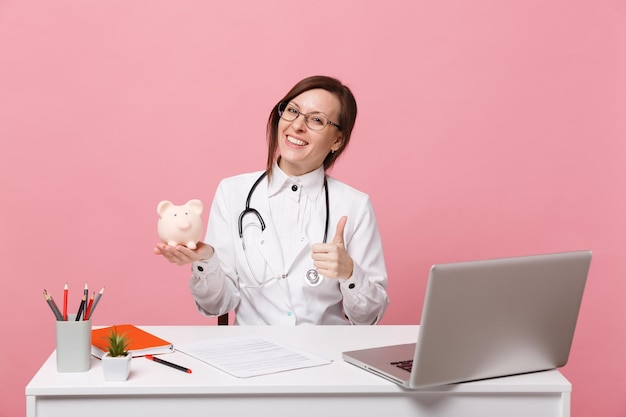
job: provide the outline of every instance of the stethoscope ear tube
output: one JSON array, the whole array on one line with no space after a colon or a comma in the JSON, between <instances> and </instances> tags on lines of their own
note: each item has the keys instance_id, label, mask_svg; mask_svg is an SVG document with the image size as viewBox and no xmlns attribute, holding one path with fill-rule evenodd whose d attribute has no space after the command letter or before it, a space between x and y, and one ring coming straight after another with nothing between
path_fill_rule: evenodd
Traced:
<instances>
[{"instance_id":1,"label":"stethoscope ear tube","mask_svg":"<svg viewBox=\"0 0 626 417\"><path fill-rule=\"evenodd\" d=\"M238 229L239 237L243 240L243 218L248 214L254 214L258 219L260 223L262 232L265 230L265 224L263 219L259 212L255 209L250 207L251 198L256 188L259 184L265 177L267 174L267 172L263 172L255 182L252 186L247 196L246 200L245 209L240 213L238 221Z\"/></svg>"},{"instance_id":2,"label":"stethoscope ear tube","mask_svg":"<svg viewBox=\"0 0 626 417\"><path fill-rule=\"evenodd\" d=\"M238 220L238 231L244 251L246 250L243 235L243 218L248 214L252 214L256 216L259 221L261 227L261 231L264 231L266 227L265 223L260 213L255 209L250 207L250 202L253 194L258 185L267 176L267 171L262 173L252 186L247 196L244 210L240 214ZM321 284L324 278L323 276L319 274L315 268L310 268L305 274L305 282L308 286L315 287ZM323 239L323 243L327 243L327 239L329 224L329 194L326 176L324 176L324 185L326 207L325 226ZM254 273L251 268L251 272ZM257 280L260 284L262 283Z\"/></svg>"},{"instance_id":3,"label":"stethoscope ear tube","mask_svg":"<svg viewBox=\"0 0 626 417\"><path fill-rule=\"evenodd\" d=\"M238 224L238 229L239 235L243 242L243 219L246 214L255 214L258 219L260 223L261 229L261 231L264 231L266 226L262 217L256 209L248 207L242 211L239 217Z\"/></svg>"}]
</instances>

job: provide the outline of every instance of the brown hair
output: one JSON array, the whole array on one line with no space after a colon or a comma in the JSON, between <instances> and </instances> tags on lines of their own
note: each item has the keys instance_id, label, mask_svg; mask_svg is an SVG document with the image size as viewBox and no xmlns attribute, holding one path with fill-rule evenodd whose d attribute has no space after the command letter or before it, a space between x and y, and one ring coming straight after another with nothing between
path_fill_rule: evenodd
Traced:
<instances>
[{"instance_id":1,"label":"brown hair","mask_svg":"<svg viewBox=\"0 0 626 417\"><path fill-rule=\"evenodd\" d=\"M323 162L324 170L328 170L334 163L348 145L355 122L357 114L357 106L356 101L350 89L338 80L334 78L326 76L312 76L299 81L273 108L268 119L266 132L268 144L268 150L266 170L270 178L271 172L278 153L278 126L280 118L278 111L279 104L283 102L288 102L304 92L314 89L323 89L335 95L340 100L340 111L338 123L341 128L342 140L341 147L337 150L328 154Z\"/></svg>"}]
</instances>

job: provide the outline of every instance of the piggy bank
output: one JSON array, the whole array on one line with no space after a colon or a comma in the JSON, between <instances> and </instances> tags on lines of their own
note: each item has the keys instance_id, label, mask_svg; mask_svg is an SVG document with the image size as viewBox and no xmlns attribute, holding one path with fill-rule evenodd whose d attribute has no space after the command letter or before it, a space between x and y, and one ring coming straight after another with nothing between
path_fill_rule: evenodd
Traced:
<instances>
[{"instance_id":1,"label":"piggy bank","mask_svg":"<svg viewBox=\"0 0 626 417\"><path fill-rule=\"evenodd\" d=\"M202 238L203 230L201 215L203 209L203 205L201 201L196 199L188 200L184 205L175 205L169 201L160 201L157 207L157 212L159 216L158 225L158 234L161 241L172 246L183 245L193 250L197 248L197 242Z\"/></svg>"}]
</instances>

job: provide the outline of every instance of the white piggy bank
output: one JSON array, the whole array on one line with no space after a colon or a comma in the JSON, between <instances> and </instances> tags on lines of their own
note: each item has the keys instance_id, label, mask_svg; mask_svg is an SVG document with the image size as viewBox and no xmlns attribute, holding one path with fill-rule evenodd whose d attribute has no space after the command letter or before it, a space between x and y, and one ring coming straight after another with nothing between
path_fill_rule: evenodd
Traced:
<instances>
[{"instance_id":1,"label":"white piggy bank","mask_svg":"<svg viewBox=\"0 0 626 417\"><path fill-rule=\"evenodd\" d=\"M175 205L169 201L160 201L157 207L157 212L159 216L158 225L158 233L160 240L172 246L183 245L193 250L197 248L197 243L202 237L203 229L201 215L203 209L203 205L201 201L196 199L188 200L184 205Z\"/></svg>"}]
</instances>

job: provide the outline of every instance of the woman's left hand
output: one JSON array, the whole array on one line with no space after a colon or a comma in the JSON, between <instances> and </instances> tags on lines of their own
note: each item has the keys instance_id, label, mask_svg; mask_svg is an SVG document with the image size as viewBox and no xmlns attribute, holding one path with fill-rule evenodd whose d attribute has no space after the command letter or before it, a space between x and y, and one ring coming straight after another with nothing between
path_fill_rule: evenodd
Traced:
<instances>
[{"instance_id":1,"label":"woman's left hand","mask_svg":"<svg viewBox=\"0 0 626 417\"><path fill-rule=\"evenodd\" d=\"M171 246L165 243L159 243L153 248L153 253L157 255L161 255L171 263L174 263L180 266L189 264L195 261L208 259L213 256L214 250L212 246L200 241L201 242L197 242L197 249L192 250L183 245Z\"/></svg>"},{"instance_id":2,"label":"woman's left hand","mask_svg":"<svg viewBox=\"0 0 626 417\"><path fill-rule=\"evenodd\" d=\"M346 223L347 223L347 216L343 216L339 221L336 228L336 233L331 243L320 243L312 245L312 257L314 265L320 275L330 278L348 279L352 276L354 264L352 259L345 248L343 236Z\"/></svg>"}]
</instances>

